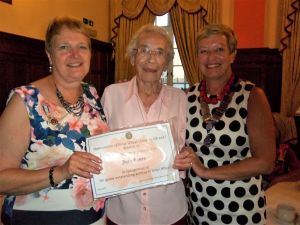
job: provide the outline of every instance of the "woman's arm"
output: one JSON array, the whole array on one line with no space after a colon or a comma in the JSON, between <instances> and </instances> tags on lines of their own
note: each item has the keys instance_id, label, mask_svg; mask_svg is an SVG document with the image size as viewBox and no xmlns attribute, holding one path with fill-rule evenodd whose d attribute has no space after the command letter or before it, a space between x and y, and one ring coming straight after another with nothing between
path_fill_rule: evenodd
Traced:
<instances>
[{"instance_id":1,"label":"woman's arm","mask_svg":"<svg viewBox=\"0 0 300 225\"><path fill-rule=\"evenodd\" d=\"M9 102L0 118L0 137L1 135L0 144L0 194L23 194L32 192L49 186L48 167L42 170L32 171L25 170L20 168L21 161L28 147L30 138L30 125L28 115L24 104L20 97L15 94Z\"/></svg>"},{"instance_id":2,"label":"woman's arm","mask_svg":"<svg viewBox=\"0 0 300 225\"><path fill-rule=\"evenodd\" d=\"M49 179L49 168L46 168L38 170L26 170L20 168L21 161L28 147L30 138L30 132L31 130L27 112L23 102L19 96L14 95L8 104L0 118L0 195L17 195L30 193L50 186ZM101 168L99 166L100 159L97 157L85 152L75 152L68 160L65 164L56 168L53 173L54 182L58 183L70 177L74 174L88 178L90 178L92 173L99 173Z\"/></svg>"}]
</instances>

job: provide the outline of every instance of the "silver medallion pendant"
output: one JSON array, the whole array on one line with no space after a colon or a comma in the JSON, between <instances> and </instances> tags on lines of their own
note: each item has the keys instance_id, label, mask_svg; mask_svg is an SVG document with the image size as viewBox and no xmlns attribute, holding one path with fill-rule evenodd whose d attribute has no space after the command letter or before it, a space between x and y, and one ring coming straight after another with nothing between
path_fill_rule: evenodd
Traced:
<instances>
[{"instance_id":1,"label":"silver medallion pendant","mask_svg":"<svg viewBox=\"0 0 300 225\"><path fill-rule=\"evenodd\" d=\"M209 135L208 133L204 140L204 145L208 147L214 142L214 138L213 134L210 133Z\"/></svg>"},{"instance_id":2,"label":"silver medallion pendant","mask_svg":"<svg viewBox=\"0 0 300 225\"><path fill-rule=\"evenodd\" d=\"M210 132L214 126L215 124L216 123L212 120L207 120L209 121L205 121L206 124L205 129L208 131L206 132Z\"/></svg>"}]
</instances>

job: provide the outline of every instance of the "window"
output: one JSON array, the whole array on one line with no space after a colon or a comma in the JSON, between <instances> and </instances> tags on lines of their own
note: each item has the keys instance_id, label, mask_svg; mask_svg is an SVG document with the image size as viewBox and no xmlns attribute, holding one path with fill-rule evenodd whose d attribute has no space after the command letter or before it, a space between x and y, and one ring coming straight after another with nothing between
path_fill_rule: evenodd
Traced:
<instances>
[{"instance_id":1,"label":"window","mask_svg":"<svg viewBox=\"0 0 300 225\"><path fill-rule=\"evenodd\" d=\"M184 72L181 60L179 54L177 46L173 32L169 15L168 13L162 16L156 16L156 18L154 23L155 25L163 27L170 34L173 41L173 49L175 54L174 57L173 61L169 66L168 70L167 71L163 73L162 80L163 78L163 83L186 90L189 86L189 85L186 81Z\"/></svg>"}]
</instances>

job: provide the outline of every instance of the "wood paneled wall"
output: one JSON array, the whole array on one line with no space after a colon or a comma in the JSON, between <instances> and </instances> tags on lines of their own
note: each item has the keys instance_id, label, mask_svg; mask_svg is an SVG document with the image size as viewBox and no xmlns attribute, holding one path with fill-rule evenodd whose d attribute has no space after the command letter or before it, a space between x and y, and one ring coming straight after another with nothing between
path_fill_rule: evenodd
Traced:
<instances>
[{"instance_id":1,"label":"wood paneled wall","mask_svg":"<svg viewBox=\"0 0 300 225\"><path fill-rule=\"evenodd\" d=\"M250 49L238 49L236 59L232 66L234 73L240 77L251 81L264 90L266 94L273 112L279 112L280 110L281 93L282 71L282 57L277 49L261 48L252 48Z\"/></svg>"},{"instance_id":2,"label":"wood paneled wall","mask_svg":"<svg viewBox=\"0 0 300 225\"><path fill-rule=\"evenodd\" d=\"M44 51L44 41L23 37L6 33L0 32L0 114L3 110L10 90L14 87L29 83L42 77L48 74L48 60ZM237 57L233 65L233 70L236 75L254 82L258 86L263 88L267 96L273 111L279 112L281 96L282 58L277 49L261 48L253 48L249 49L238 49ZM100 96L105 87L114 82L114 61L112 61L112 47L110 43L92 40L93 53L90 73L86 77L85 81L93 84L97 89Z\"/></svg>"},{"instance_id":3,"label":"wood paneled wall","mask_svg":"<svg viewBox=\"0 0 300 225\"><path fill-rule=\"evenodd\" d=\"M9 93L12 88L29 83L33 81L41 78L49 74L49 64L44 49L44 41L29 38L11 34L0 32L0 114L3 110ZM93 48L91 67L89 74L86 76L85 81L93 84L97 89L100 96L106 86L114 82L114 61L112 61L112 44L92 39L92 50Z\"/></svg>"}]
</instances>

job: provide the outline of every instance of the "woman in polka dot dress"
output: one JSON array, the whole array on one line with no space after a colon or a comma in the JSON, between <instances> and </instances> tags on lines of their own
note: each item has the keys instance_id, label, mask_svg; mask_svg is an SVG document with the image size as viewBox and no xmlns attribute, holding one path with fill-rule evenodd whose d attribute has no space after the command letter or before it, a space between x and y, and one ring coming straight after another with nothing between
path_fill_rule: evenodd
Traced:
<instances>
[{"instance_id":1,"label":"woman in polka dot dress","mask_svg":"<svg viewBox=\"0 0 300 225\"><path fill-rule=\"evenodd\" d=\"M186 146L176 158L175 167L181 169L188 169L188 180L187 185L190 214L189 220L190 224L214 225L223 224L248 224L266 224L266 204L264 192L262 188L262 174L270 173L273 169L275 158L275 135L271 111L266 97L263 91L250 82L241 80L232 74L231 66L236 54L237 42L233 32L229 27L222 25L208 25L197 35L198 59L200 69L204 76L202 82L191 87L188 92L187 127Z\"/></svg>"}]
</instances>

